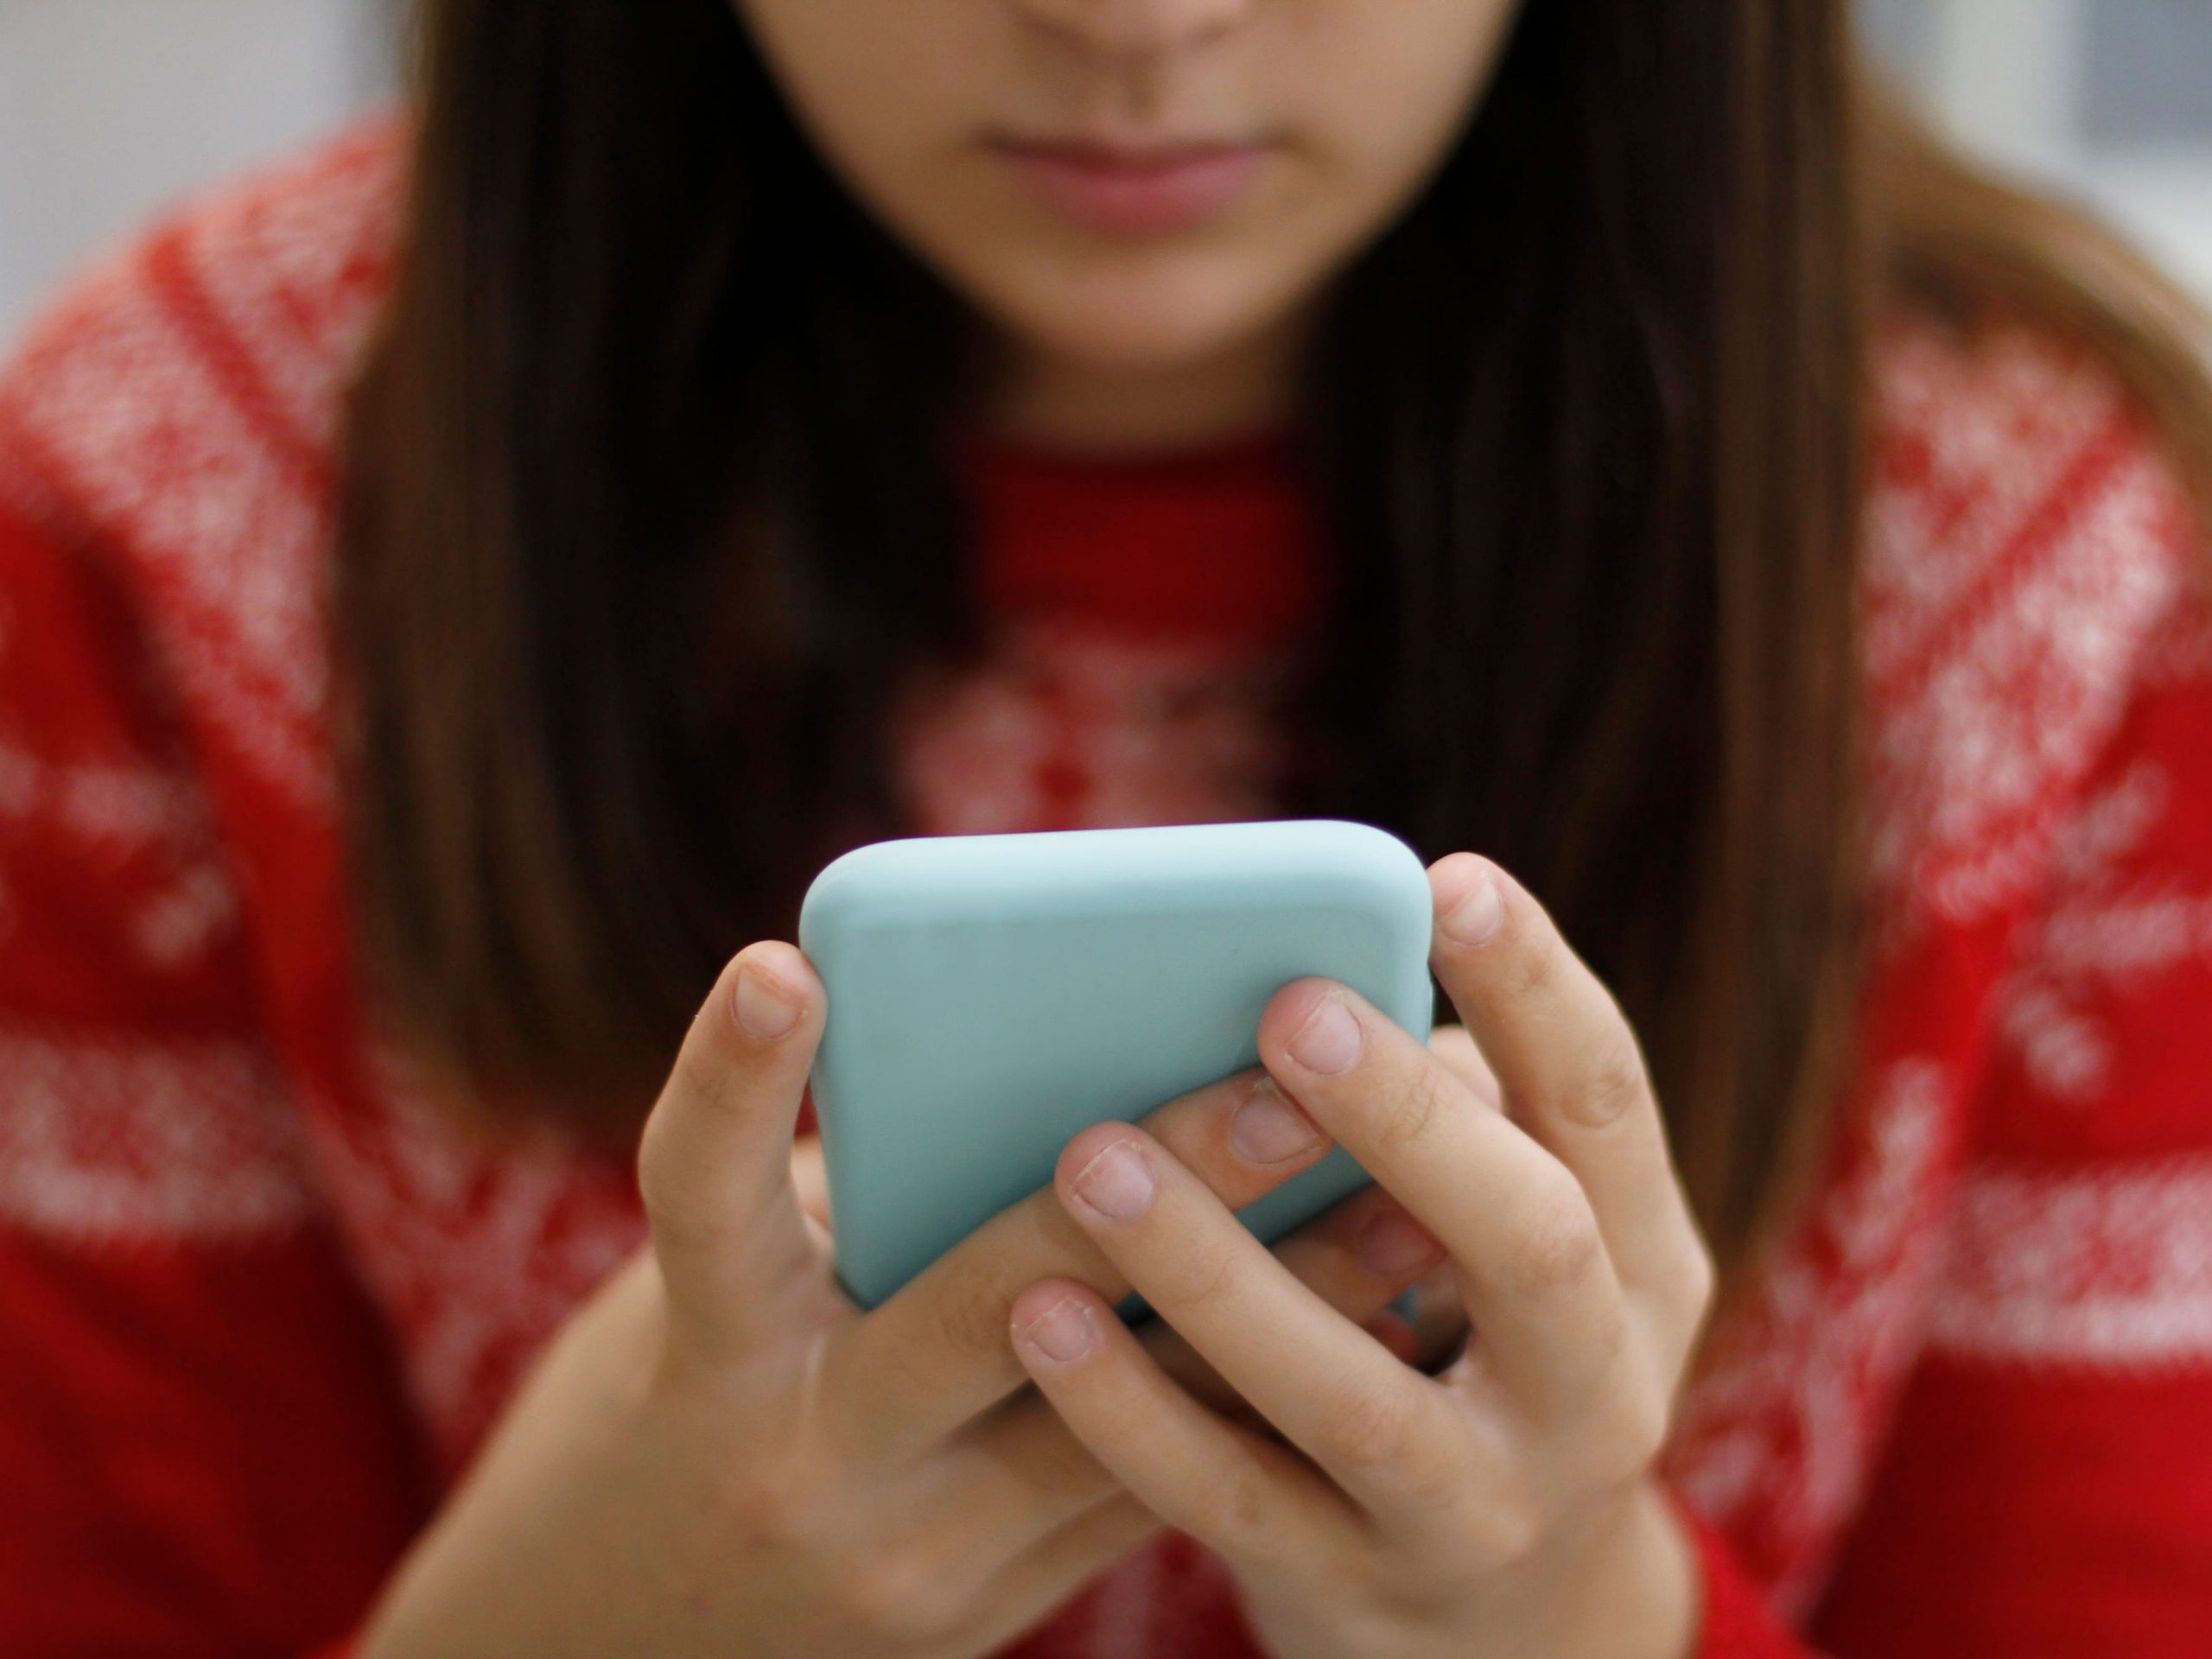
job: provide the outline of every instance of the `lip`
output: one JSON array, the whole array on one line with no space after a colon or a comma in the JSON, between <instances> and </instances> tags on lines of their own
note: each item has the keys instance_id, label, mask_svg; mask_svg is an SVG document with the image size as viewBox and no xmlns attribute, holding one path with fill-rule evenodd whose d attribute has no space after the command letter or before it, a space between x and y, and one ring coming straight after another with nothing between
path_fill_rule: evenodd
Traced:
<instances>
[{"instance_id":1,"label":"lip","mask_svg":"<svg viewBox=\"0 0 2212 1659\"><path fill-rule=\"evenodd\" d=\"M1259 142L1200 142L1136 147L1077 140L1001 139L992 146L1030 192L1049 208L1092 231L1120 235L1160 235L1197 229L1222 217L1245 194L1274 151L1274 145Z\"/></svg>"}]
</instances>

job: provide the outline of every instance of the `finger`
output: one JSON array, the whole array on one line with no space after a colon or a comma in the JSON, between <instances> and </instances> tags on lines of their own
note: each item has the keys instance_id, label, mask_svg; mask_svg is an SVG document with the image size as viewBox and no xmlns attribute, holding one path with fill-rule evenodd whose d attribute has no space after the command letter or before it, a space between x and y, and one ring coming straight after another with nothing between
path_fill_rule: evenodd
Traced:
<instances>
[{"instance_id":1,"label":"finger","mask_svg":"<svg viewBox=\"0 0 2212 1659\"><path fill-rule=\"evenodd\" d=\"M1119 1485L1040 1396L1025 1389L951 1439L931 1463L944 1471L943 1502L965 1513L1003 1516L1009 1554L1114 1496Z\"/></svg>"},{"instance_id":2,"label":"finger","mask_svg":"<svg viewBox=\"0 0 2212 1659\"><path fill-rule=\"evenodd\" d=\"M1076 1137L1062 1159L1056 1184L1071 1211L1154 1307L1264 1418L1330 1474L1353 1501L1378 1514L1430 1507L1440 1491L1470 1488L1479 1472L1450 1398L1306 1288L1237 1223L1235 1216L1160 1147L1133 1127L1099 1125Z\"/></svg>"},{"instance_id":3,"label":"finger","mask_svg":"<svg viewBox=\"0 0 2212 1659\"><path fill-rule=\"evenodd\" d=\"M1502 1109L1502 1090L1495 1075L1465 1027L1458 1026L1440 1026L1432 1030L1428 1045L1433 1053L1467 1085L1471 1094L1480 1102L1494 1109Z\"/></svg>"},{"instance_id":4,"label":"finger","mask_svg":"<svg viewBox=\"0 0 2212 1659\"><path fill-rule=\"evenodd\" d=\"M1050 1404L1032 1392L1012 1397L956 1438L945 1454L950 1474L945 1501L968 1513L1006 1516L1007 1535L1016 1544L1095 1505L1117 1491L1114 1479L1071 1433ZM1294 1276L1354 1324L1395 1317L1385 1311L1408 1285L1444 1257L1441 1244L1411 1220L1389 1194L1370 1186L1277 1244L1274 1253ZM1167 1323L1154 1319L1137 1336L1162 1371L1200 1402L1234 1418L1253 1418L1255 1410Z\"/></svg>"},{"instance_id":5,"label":"finger","mask_svg":"<svg viewBox=\"0 0 2212 1659\"><path fill-rule=\"evenodd\" d=\"M809 1243L816 1256L835 1274L835 1249L822 1148L819 1135L804 1135L794 1142L790 1166L791 1179L796 1201L799 1206Z\"/></svg>"},{"instance_id":6,"label":"finger","mask_svg":"<svg viewBox=\"0 0 2212 1659\"><path fill-rule=\"evenodd\" d=\"M1274 1245L1274 1254L1293 1277L1352 1324L1365 1326L1390 1307L1413 1284L1446 1259L1441 1242L1409 1216L1393 1195L1370 1185ZM1255 1411L1170 1323L1156 1319L1139 1332L1140 1339L1166 1372L1205 1404L1234 1417Z\"/></svg>"},{"instance_id":7,"label":"finger","mask_svg":"<svg viewBox=\"0 0 2212 1659\"><path fill-rule=\"evenodd\" d=\"M1134 1497L1124 1493L1095 1506L1039 1542L1029 1562L1034 1571L1072 1583L1081 1582L1162 1529L1162 1520Z\"/></svg>"},{"instance_id":8,"label":"finger","mask_svg":"<svg viewBox=\"0 0 2212 1659\"><path fill-rule=\"evenodd\" d=\"M1430 873L1438 918L1431 960L1437 977L1499 1077L1511 1116L1573 1173L1587 1195L1624 1284L1644 1291L1674 1291L1706 1278L1702 1248L1673 1168L1662 1120L1635 1036L1611 994L1568 946L1540 905L1498 867L1471 854L1456 854L1438 861Z\"/></svg>"},{"instance_id":9,"label":"finger","mask_svg":"<svg viewBox=\"0 0 2212 1659\"><path fill-rule=\"evenodd\" d=\"M831 1230L831 1218L822 1142L817 1134L800 1137L793 1146L790 1163L791 1179L797 1199L804 1213L827 1232Z\"/></svg>"},{"instance_id":10,"label":"finger","mask_svg":"<svg viewBox=\"0 0 2212 1659\"><path fill-rule=\"evenodd\" d=\"M1122 1486L1160 1519L1211 1547L1232 1566L1274 1577L1326 1560L1341 1564L1345 1551L1363 1544L1357 1514L1323 1481L1285 1450L1207 1410L1168 1379L1094 1290L1065 1279L1046 1281L1027 1289L1012 1311L1013 1346L1040 1391L1077 1437ZM1267 1253L1244 1233L1255 1255Z\"/></svg>"},{"instance_id":11,"label":"finger","mask_svg":"<svg viewBox=\"0 0 2212 1659\"><path fill-rule=\"evenodd\" d=\"M1483 1335L1482 1362L1524 1401L1572 1411L1613 1363L1625 1322L1621 1294L1588 1201L1570 1170L1504 1116L1484 1107L1427 1048L1347 988L1324 980L1300 980L1271 1001L1259 1027L1262 1058L1283 1084L1418 1219L1441 1239L1463 1274L1470 1316Z\"/></svg>"},{"instance_id":12,"label":"finger","mask_svg":"<svg viewBox=\"0 0 2212 1659\"><path fill-rule=\"evenodd\" d=\"M1082 1278L1117 1301L1128 1289L1047 1188L1000 1213L876 1309L834 1334L823 1377L825 1421L869 1456L893 1459L918 1455L1023 1384L1024 1371L1006 1341L1007 1318L1015 1295L1041 1277L1061 1274ZM1261 1072L1240 1074L1168 1103L1146 1120L1155 1134L1234 1208L1247 1205L1325 1157L1331 1144L1317 1125Z\"/></svg>"},{"instance_id":13,"label":"finger","mask_svg":"<svg viewBox=\"0 0 2212 1659\"><path fill-rule=\"evenodd\" d=\"M977 1599L991 1610L988 1625L978 1632L973 1646L993 1652L1031 1626L1102 1571L1160 1533L1162 1521L1135 1499L1125 1494L1094 1506L1045 1538L992 1576Z\"/></svg>"},{"instance_id":14,"label":"finger","mask_svg":"<svg viewBox=\"0 0 2212 1659\"><path fill-rule=\"evenodd\" d=\"M715 1342L741 1340L765 1324L777 1326L796 1287L818 1285L823 1277L791 1181L790 1160L798 1109L822 1024L825 1000L819 982L800 952L787 944L767 942L750 945L728 963L690 1026L670 1077L643 1130L637 1169L657 1258L679 1328Z\"/></svg>"}]
</instances>

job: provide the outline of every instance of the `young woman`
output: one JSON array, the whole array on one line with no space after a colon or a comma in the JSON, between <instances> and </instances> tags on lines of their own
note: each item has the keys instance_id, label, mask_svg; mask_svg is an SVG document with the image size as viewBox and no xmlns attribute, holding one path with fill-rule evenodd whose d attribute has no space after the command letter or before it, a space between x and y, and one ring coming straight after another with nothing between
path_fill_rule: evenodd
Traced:
<instances>
[{"instance_id":1,"label":"young woman","mask_svg":"<svg viewBox=\"0 0 2212 1659\"><path fill-rule=\"evenodd\" d=\"M7 1654L1575 1656L2196 1653L2212 1611L2212 627L2200 589L2212 420L2183 302L2088 225L1976 177L1874 96L1852 60L1844 0L586 0L537 8L432 0L410 110L192 207L83 278L33 332L0 387L0 1642ZM872 1313L836 1293L801 1091L826 999L787 934L811 870L876 836L1312 813L1383 823L1431 855L1445 1030L1423 1045L1327 983L1285 987L1259 1027L1264 1070L1076 1139L1055 1181ZM1228 1216L1335 1141L1380 1182L1270 1256ZM1133 1285L1166 1316L1140 1338L1104 1312Z\"/></svg>"}]
</instances>

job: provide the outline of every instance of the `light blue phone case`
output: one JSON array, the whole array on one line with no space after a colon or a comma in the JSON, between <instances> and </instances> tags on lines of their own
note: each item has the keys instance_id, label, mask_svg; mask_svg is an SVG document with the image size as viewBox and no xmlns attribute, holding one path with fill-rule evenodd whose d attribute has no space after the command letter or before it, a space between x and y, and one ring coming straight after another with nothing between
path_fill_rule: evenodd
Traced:
<instances>
[{"instance_id":1,"label":"light blue phone case","mask_svg":"<svg viewBox=\"0 0 2212 1659\"><path fill-rule=\"evenodd\" d=\"M1103 1119L1135 1120L1176 1096L1257 1063L1256 1024L1269 998L1288 981L1316 974L1351 985L1399 1024L1427 1039L1433 1007L1427 962L1433 912L1424 868L1410 849L1382 830L1345 822L1294 821L903 840L863 847L833 861L812 884L803 906L798 941L824 982L830 1011L811 1080L825 1156L840 1278L861 1306L875 1306L995 1213L1049 1182L1058 1154L1074 1134ZM1366 1173L1342 1149L1240 1213L1255 1235L1270 1243L1368 1182Z\"/></svg>"}]
</instances>

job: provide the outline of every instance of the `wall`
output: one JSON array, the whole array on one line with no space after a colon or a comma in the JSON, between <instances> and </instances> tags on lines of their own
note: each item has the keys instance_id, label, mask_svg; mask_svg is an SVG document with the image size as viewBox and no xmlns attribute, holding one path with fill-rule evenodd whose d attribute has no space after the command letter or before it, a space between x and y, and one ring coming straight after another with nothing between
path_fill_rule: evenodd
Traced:
<instances>
[{"instance_id":1,"label":"wall","mask_svg":"<svg viewBox=\"0 0 2212 1659\"><path fill-rule=\"evenodd\" d=\"M1881 53L1899 66L1948 126L1998 162L2086 200L2127 230L2201 292L2212 299L2212 0L1862 0L1868 35Z\"/></svg>"},{"instance_id":2,"label":"wall","mask_svg":"<svg viewBox=\"0 0 2212 1659\"><path fill-rule=\"evenodd\" d=\"M41 295L89 250L181 191L324 128L384 92L392 77L387 0L0 0L0 341L10 335ZM2212 0L1862 0L1868 36L1919 86L1947 123L2006 164L2055 181L2101 207L2212 297Z\"/></svg>"},{"instance_id":3,"label":"wall","mask_svg":"<svg viewBox=\"0 0 2212 1659\"><path fill-rule=\"evenodd\" d=\"M163 202L327 126L376 96L389 81L391 54L381 0L0 0L0 341L9 338L44 292L104 239L124 232Z\"/></svg>"}]
</instances>

